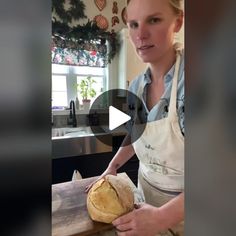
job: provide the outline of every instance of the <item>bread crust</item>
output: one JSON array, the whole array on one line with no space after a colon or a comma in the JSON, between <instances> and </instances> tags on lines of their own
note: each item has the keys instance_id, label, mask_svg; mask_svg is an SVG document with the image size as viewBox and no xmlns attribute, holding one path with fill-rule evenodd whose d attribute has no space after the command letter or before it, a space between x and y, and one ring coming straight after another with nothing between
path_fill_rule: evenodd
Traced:
<instances>
[{"instance_id":1,"label":"bread crust","mask_svg":"<svg viewBox=\"0 0 236 236\"><path fill-rule=\"evenodd\" d=\"M88 193L87 200L87 206L88 212L92 220L106 223L110 223L114 220L120 216L129 212L133 210L134 204L134 195L131 188L127 182L119 176L108 175L101 179L94 184Z\"/></svg>"}]
</instances>

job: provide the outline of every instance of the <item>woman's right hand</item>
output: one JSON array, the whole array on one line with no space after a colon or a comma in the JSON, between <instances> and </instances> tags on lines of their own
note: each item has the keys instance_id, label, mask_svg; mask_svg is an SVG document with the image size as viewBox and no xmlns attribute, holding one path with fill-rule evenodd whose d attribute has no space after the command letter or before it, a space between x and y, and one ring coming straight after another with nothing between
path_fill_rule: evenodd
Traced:
<instances>
[{"instance_id":1,"label":"woman's right hand","mask_svg":"<svg viewBox=\"0 0 236 236\"><path fill-rule=\"evenodd\" d=\"M102 173L102 175L97 178L97 179L87 186L86 185L85 192L88 193L88 192L95 183L107 175L117 175L117 169L111 166L107 166L109 167Z\"/></svg>"}]
</instances>

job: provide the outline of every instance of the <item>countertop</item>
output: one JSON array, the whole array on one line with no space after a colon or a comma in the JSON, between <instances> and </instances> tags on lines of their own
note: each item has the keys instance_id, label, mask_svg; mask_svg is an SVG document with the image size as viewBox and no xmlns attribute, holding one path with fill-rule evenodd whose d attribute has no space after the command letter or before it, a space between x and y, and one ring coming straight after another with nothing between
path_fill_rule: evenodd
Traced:
<instances>
[{"instance_id":1,"label":"countertop","mask_svg":"<svg viewBox=\"0 0 236 236\"><path fill-rule=\"evenodd\" d=\"M125 135L128 133L124 126L125 125L120 126L110 132L109 127L108 125L102 125L100 126L93 126L92 128L89 126L66 127L53 127L52 130L52 139L63 139L80 137L101 135L108 134L114 136L120 136Z\"/></svg>"},{"instance_id":2,"label":"countertop","mask_svg":"<svg viewBox=\"0 0 236 236\"><path fill-rule=\"evenodd\" d=\"M122 136L127 134L128 133L125 127L123 126L125 125L122 125L111 131L109 130L109 126L105 125L102 125L101 128L107 133L113 134L111 135L114 136Z\"/></svg>"},{"instance_id":3,"label":"countertop","mask_svg":"<svg viewBox=\"0 0 236 236\"><path fill-rule=\"evenodd\" d=\"M76 236L95 235L100 232L105 232L113 228L112 224L108 224L96 222L92 221L89 216L87 210L86 203L86 199L87 195L84 191L86 186L93 182L98 177L93 177L89 178L83 179L52 185L52 236ZM129 178L126 173L118 174L127 181L130 185L133 190L135 198L135 203L143 201L140 194L137 189L133 183Z\"/></svg>"}]
</instances>

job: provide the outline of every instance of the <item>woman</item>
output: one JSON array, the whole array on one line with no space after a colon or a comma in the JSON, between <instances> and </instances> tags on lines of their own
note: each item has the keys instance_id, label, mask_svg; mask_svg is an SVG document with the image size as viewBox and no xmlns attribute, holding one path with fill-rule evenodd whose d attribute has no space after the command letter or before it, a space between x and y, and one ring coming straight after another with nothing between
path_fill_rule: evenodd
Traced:
<instances>
[{"instance_id":1,"label":"woman","mask_svg":"<svg viewBox=\"0 0 236 236\"><path fill-rule=\"evenodd\" d=\"M133 0L128 1L127 12L127 23L129 30L131 40L136 51L139 56L144 62L149 63L147 71L135 79L130 86L130 91L137 94L143 101L148 121L144 132L140 138L132 144L121 147L118 151L101 177L107 174L116 174L118 169L135 154L136 154L140 161L138 181L138 186L142 192L145 198L145 203L137 206L135 210L115 220L113 224L116 228L119 236L132 235L148 236L157 235L183 235L184 203L184 140L183 136L184 128L183 124L184 72L184 64L182 51L174 45L174 36L181 28L183 21L183 12L181 6L181 0Z\"/></svg>"}]
</instances>

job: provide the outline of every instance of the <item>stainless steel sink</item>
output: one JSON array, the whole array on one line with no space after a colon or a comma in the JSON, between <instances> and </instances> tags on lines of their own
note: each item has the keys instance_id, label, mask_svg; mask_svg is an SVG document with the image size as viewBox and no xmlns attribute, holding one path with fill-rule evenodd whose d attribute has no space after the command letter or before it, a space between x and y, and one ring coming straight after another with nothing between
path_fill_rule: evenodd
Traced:
<instances>
[{"instance_id":1,"label":"stainless steel sink","mask_svg":"<svg viewBox=\"0 0 236 236\"><path fill-rule=\"evenodd\" d=\"M92 131L91 127L87 126L83 127L79 127L71 128L72 127L54 128L52 130L52 139L59 138L71 137L84 136L88 136L98 134L103 134L106 132L101 128L100 127L94 128Z\"/></svg>"},{"instance_id":2,"label":"stainless steel sink","mask_svg":"<svg viewBox=\"0 0 236 236\"><path fill-rule=\"evenodd\" d=\"M112 136L104 131L101 127L93 127L93 130L88 126L85 127L79 127L71 128L73 127L55 128L52 129L52 154L53 158L58 158L76 156L106 152L112 152ZM99 135L99 139L95 136ZM104 140L105 143L101 141L99 140ZM109 145L105 144L106 143L109 143Z\"/></svg>"}]
</instances>

